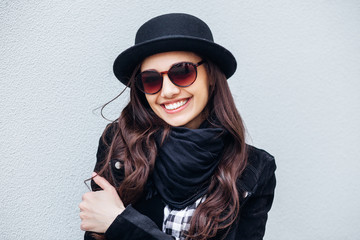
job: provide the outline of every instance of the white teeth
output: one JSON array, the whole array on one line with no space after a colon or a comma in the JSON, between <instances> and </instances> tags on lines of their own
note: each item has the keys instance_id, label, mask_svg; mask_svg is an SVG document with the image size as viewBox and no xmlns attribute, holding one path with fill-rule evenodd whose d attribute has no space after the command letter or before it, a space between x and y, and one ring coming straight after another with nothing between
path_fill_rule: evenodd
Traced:
<instances>
[{"instance_id":1,"label":"white teeth","mask_svg":"<svg viewBox=\"0 0 360 240\"><path fill-rule=\"evenodd\" d=\"M175 103L169 104L164 104L165 108L168 110L173 110L178 108L186 104L188 100L183 100Z\"/></svg>"}]
</instances>

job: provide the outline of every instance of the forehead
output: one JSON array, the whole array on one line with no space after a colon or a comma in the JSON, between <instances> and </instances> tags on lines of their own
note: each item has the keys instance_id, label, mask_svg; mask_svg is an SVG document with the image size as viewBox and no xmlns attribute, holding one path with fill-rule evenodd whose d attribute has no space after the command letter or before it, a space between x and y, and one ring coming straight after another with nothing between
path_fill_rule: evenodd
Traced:
<instances>
[{"instance_id":1,"label":"forehead","mask_svg":"<svg viewBox=\"0 0 360 240\"><path fill-rule=\"evenodd\" d=\"M155 69L159 71L164 71L169 69L171 65L175 64L173 63L183 62L183 61L196 63L200 61L201 61L201 57L196 54L192 52L178 51L173 51L171 52L167 52L155 54L148 57L144 59L141 65L141 71L143 71L149 69Z\"/></svg>"}]
</instances>

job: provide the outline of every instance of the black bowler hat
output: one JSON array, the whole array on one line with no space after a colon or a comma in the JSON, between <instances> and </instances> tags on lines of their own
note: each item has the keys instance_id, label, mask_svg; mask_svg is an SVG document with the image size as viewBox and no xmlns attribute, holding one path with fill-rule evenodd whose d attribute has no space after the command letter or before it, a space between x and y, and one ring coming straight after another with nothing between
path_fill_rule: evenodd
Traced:
<instances>
[{"instance_id":1,"label":"black bowler hat","mask_svg":"<svg viewBox=\"0 0 360 240\"><path fill-rule=\"evenodd\" d=\"M181 13L172 13L159 16L151 19L142 25L137 31L135 41L135 45L122 52L115 60L113 68L115 76L124 84L127 85L131 75L136 66L145 58L149 56L157 53L173 51L188 51L196 53L212 61L217 64L226 76L228 78L234 74L237 65L236 60L230 51L215 43L210 29L205 22L194 16Z\"/></svg>"}]
</instances>

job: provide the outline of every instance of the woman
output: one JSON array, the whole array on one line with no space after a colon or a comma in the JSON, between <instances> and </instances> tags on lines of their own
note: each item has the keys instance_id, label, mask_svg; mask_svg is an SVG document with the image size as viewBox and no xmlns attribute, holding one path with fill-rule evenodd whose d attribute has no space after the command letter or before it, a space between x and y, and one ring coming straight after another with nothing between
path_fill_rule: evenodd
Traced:
<instances>
[{"instance_id":1,"label":"woman","mask_svg":"<svg viewBox=\"0 0 360 240\"><path fill-rule=\"evenodd\" d=\"M166 14L149 20L139 28L134 45L120 54L114 64L114 75L130 89L130 101L116 121L108 125L100 139L95 170L92 177L92 187L94 191L83 195L83 200L80 204L81 229L86 231L84 239L229 239L263 239L267 214L272 204L275 185L275 159L267 152L245 144L244 124L239 116L226 80L236 71L236 60L230 52L213 41L212 34L207 25L196 17L185 14Z\"/></svg>"}]
</instances>

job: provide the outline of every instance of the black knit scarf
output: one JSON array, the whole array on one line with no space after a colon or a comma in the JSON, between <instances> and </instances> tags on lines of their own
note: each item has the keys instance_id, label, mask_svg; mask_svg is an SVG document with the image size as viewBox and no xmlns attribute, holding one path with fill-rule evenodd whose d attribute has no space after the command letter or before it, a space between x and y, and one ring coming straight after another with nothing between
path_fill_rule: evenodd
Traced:
<instances>
[{"instance_id":1,"label":"black knit scarf","mask_svg":"<svg viewBox=\"0 0 360 240\"><path fill-rule=\"evenodd\" d=\"M182 127L173 127L169 135L161 146L162 133L157 137L156 141L159 147L158 153L153 174L153 182L157 191L161 196L165 203L174 209L182 209L191 204L206 193L210 182L210 178L218 165L221 156L220 155L224 146L223 139L226 134L224 129L220 128L208 128L207 125L202 124L199 129L190 129Z\"/></svg>"}]
</instances>

